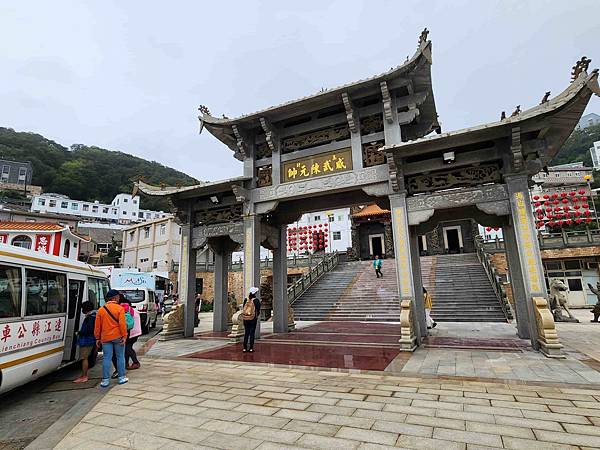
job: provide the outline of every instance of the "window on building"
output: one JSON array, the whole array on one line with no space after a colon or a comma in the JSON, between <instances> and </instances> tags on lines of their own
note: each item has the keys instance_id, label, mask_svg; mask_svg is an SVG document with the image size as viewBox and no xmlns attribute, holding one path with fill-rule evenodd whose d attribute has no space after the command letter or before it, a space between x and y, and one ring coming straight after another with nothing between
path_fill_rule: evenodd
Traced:
<instances>
[{"instance_id":1,"label":"window on building","mask_svg":"<svg viewBox=\"0 0 600 450\"><path fill-rule=\"evenodd\" d=\"M89 206L88 204L84 204L82 208L84 212L85 211L89 211Z\"/></svg>"},{"instance_id":2,"label":"window on building","mask_svg":"<svg viewBox=\"0 0 600 450\"><path fill-rule=\"evenodd\" d=\"M66 295L66 275L59 273L26 269L26 316L32 316L45 314L66 313L67 302Z\"/></svg>"},{"instance_id":3,"label":"window on building","mask_svg":"<svg viewBox=\"0 0 600 450\"><path fill-rule=\"evenodd\" d=\"M339 231L334 231L333 234L333 240L341 240L341 232Z\"/></svg>"},{"instance_id":4,"label":"window on building","mask_svg":"<svg viewBox=\"0 0 600 450\"><path fill-rule=\"evenodd\" d=\"M26 178L27 173L27 169L25 168L19 168L19 176L18 174L19 180L25 180Z\"/></svg>"},{"instance_id":5,"label":"window on building","mask_svg":"<svg viewBox=\"0 0 600 450\"><path fill-rule=\"evenodd\" d=\"M3 165L2 168L1 181L3 182L7 182L9 178L10 172L10 166L6 165Z\"/></svg>"},{"instance_id":6,"label":"window on building","mask_svg":"<svg viewBox=\"0 0 600 450\"><path fill-rule=\"evenodd\" d=\"M112 211L113 214L118 214L118 210L115 208L113 208Z\"/></svg>"},{"instance_id":7,"label":"window on building","mask_svg":"<svg viewBox=\"0 0 600 450\"><path fill-rule=\"evenodd\" d=\"M579 172L575 172L575 176L578 177L582 176L581 175L581 173Z\"/></svg>"},{"instance_id":8,"label":"window on building","mask_svg":"<svg viewBox=\"0 0 600 450\"><path fill-rule=\"evenodd\" d=\"M150 219L151 218L151 214L150 213L146 213L146 219Z\"/></svg>"},{"instance_id":9,"label":"window on building","mask_svg":"<svg viewBox=\"0 0 600 450\"><path fill-rule=\"evenodd\" d=\"M143 212L139 212L138 215L139 218L143 218L144 216Z\"/></svg>"},{"instance_id":10,"label":"window on building","mask_svg":"<svg viewBox=\"0 0 600 450\"><path fill-rule=\"evenodd\" d=\"M21 297L22 289L21 268L15 267L0 265L0 319L4 318L19 317L21 316Z\"/></svg>"},{"instance_id":11,"label":"window on building","mask_svg":"<svg viewBox=\"0 0 600 450\"><path fill-rule=\"evenodd\" d=\"M63 255L65 258L69 258L70 254L71 244L69 240L67 240L69 239L65 240L64 247Z\"/></svg>"},{"instance_id":12,"label":"window on building","mask_svg":"<svg viewBox=\"0 0 600 450\"><path fill-rule=\"evenodd\" d=\"M140 258L140 263L144 263L149 261L149 258Z\"/></svg>"},{"instance_id":13,"label":"window on building","mask_svg":"<svg viewBox=\"0 0 600 450\"><path fill-rule=\"evenodd\" d=\"M127 215L127 211L123 211L123 215Z\"/></svg>"},{"instance_id":14,"label":"window on building","mask_svg":"<svg viewBox=\"0 0 600 450\"><path fill-rule=\"evenodd\" d=\"M63 209L67 209L68 207L68 202L64 201L62 202L61 203L61 208Z\"/></svg>"},{"instance_id":15,"label":"window on building","mask_svg":"<svg viewBox=\"0 0 600 450\"><path fill-rule=\"evenodd\" d=\"M154 261L153 264L153 268L156 269L158 268L158 261Z\"/></svg>"},{"instance_id":16,"label":"window on building","mask_svg":"<svg viewBox=\"0 0 600 450\"><path fill-rule=\"evenodd\" d=\"M341 215L339 215L337 219L339 222L343 221L343 216Z\"/></svg>"},{"instance_id":17,"label":"window on building","mask_svg":"<svg viewBox=\"0 0 600 450\"><path fill-rule=\"evenodd\" d=\"M133 203L136 204L137 204L137 199L133 199Z\"/></svg>"},{"instance_id":18,"label":"window on building","mask_svg":"<svg viewBox=\"0 0 600 450\"><path fill-rule=\"evenodd\" d=\"M150 227L145 227L144 230L144 238L146 238L146 239L150 237Z\"/></svg>"},{"instance_id":19,"label":"window on building","mask_svg":"<svg viewBox=\"0 0 600 450\"><path fill-rule=\"evenodd\" d=\"M581 270L581 260L566 260L563 262L565 270Z\"/></svg>"},{"instance_id":20,"label":"window on building","mask_svg":"<svg viewBox=\"0 0 600 450\"><path fill-rule=\"evenodd\" d=\"M110 251L111 243L99 243L97 244L96 245L96 251L100 253L108 253L109 249Z\"/></svg>"},{"instance_id":21,"label":"window on building","mask_svg":"<svg viewBox=\"0 0 600 450\"><path fill-rule=\"evenodd\" d=\"M103 214L108 214L109 210L109 208L107 207L103 207L103 211L102 209Z\"/></svg>"},{"instance_id":22,"label":"window on building","mask_svg":"<svg viewBox=\"0 0 600 450\"><path fill-rule=\"evenodd\" d=\"M329 215L331 216L328 216L328 221L331 222L329 223L334 222L335 218L333 215Z\"/></svg>"},{"instance_id":23,"label":"window on building","mask_svg":"<svg viewBox=\"0 0 600 450\"><path fill-rule=\"evenodd\" d=\"M315 215L314 217L314 221L320 221L321 219L320 215Z\"/></svg>"},{"instance_id":24,"label":"window on building","mask_svg":"<svg viewBox=\"0 0 600 450\"><path fill-rule=\"evenodd\" d=\"M78 210L78 205L79 207L78 203L71 203L71 209L74 210Z\"/></svg>"},{"instance_id":25,"label":"window on building","mask_svg":"<svg viewBox=\"0 0 600 450\"><path fill-rule=\"evenodd\" d=\"M92 207L92 212L94 213L98 213L99 208L97 208L99 207L95 205L93 206Z\"/></svg>"},{"instance_id":26,"label":"window on building","mask_svg":"<svg viewBox=\"0 0 600 450\"><path fill-rule=\"evenodd\" d=\"M41 206L45 206L46 202L45 199L41 198L39 199L38 200L38 204Z\"/></svg>"},{"instance_id":27,"label":"window on building","mask_svg":"<svg viewBox=\"0 0 600 450\"><path fill-rule=\"evenodd\" d=\"M156 213L154 216L154 218L157 218L155 219L159 218L159 214Z\"/></svg>"},{"instance_id":28,"label":"window on building","mask_svg":"<svg viewBox=\"0 0 600 450\"><path fill-rule=\"evenodd\" d=\"M572 279L567 279L569 290L573 292L579 292L583 291L582 281L581 278L576 278Z\"/></svg>"},{"instance_id":29,"label":"window on building","mask_svg":"<svg viewBox=\"0 0 600 450\"><path fill-rule=\"evenodd\" d=\"M133 242L135 234L134 230L133 232L132 230L129 234L129 241L132 242Z\"/></svg>"},{"instance_id":30,"label":"window on building","mask_svg":"<svg viewBox=\"0 0 600 450\"><path fill-rule=\"evenodd\" d=\"M574 176L573 175L572 172L568 172L567 176L570 177Z\"/></svg>"},{"instance_id":31,"label":"window on building","mask_svg":"<svg viewBox=\"0 0 600 450\"><path fill-rule=\"evenodd\" d=\"M126 199L125 197L123 200L124 203L127 203L128 201L127 197Z\"/></svg>"},{"instance_id":32,"label":"window on building","mask_svg":"<svg viewBox=\"0 0 600 450\"><path fill-rule=\"evenodd\" d=\"M11 244L14 246L29 249L33 248L32 247L32 239L29 237L25 235L19 235L15 237L12 240Z\"/></svg>"},{"instance_id":33,"label":"window on building","mask_svg":"<svg viewBox=\"0 0 600 450\"><path fill-rule=\"evenodd\" d=\"M166 234L166 224L161 224L159 229L159 233L162 237L163 236Z\"/></svg>"},{"instance_id":34,"label":"window on building","mask_svg":"<svg viewBox=\"0 0 600 450\"><path fill-rule=\"evenodd\" d=\"M49 200L49 207L56 207L57 203L56 200Z\"/></svg>"},{"instance_id":35,"label":"window on building","mask_svg":"<svg viewBox=\"0 0 600 450\"><path fill-rule=\"evenodd\" d=\"M560 177L560 173L558 172L556 172L555 175L556 178L559 178Z\"/></svg>"}]
</instances>

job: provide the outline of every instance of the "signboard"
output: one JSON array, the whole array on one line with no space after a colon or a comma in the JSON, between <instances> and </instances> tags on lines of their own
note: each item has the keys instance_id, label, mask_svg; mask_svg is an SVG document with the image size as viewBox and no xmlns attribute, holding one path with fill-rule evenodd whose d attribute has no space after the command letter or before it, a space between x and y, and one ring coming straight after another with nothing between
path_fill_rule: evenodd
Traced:
<instances>
[{"instance_id":1,"label":"signboard","mask_svg":"<svg viewBox=\"0 0 600 450\"><path fill-rule=\"evenodd\" d=\"M0 324L0 354L26 349L36 346L56 342L62 341L63 339L66 316L57 317Z\"/></svg>"},{"instance_id":2,"label":"signboard","mask_svg":"<svg viewBox=\"0 0 600 450\"><path fill-rule=\"evenodd\" d=\"M43 252L48 254L49 252L49 248L51 235L45 234L38 234L36 236L34 249L37 251Z\"/></svg>"},{"instance_id":3,"label":"signboard","mask_svg":"<svg viewBox=\"0 0 600 450\"><path fill-rule=\"evenodd\" d=\"M528 216L529 202L525 200L525 195L522 191L515 193L515 199L517 218L517 222L516 226L517 236L520 241L522 251L523 271L526 279L529 286L530 292L537 293L544 292L546 288L542 289L543 278L539 271L538 264L537 253L534 246L537 245L535 232L532 226L532 222Z\"/></svg>"},{"instance_id":4,"label":"signboard","mask_svg":"<svg viewBox=\"0 0 600 450\"><path fill-rule=\"evenodd\" d=\"M352 170L352 151L350 147L333 152L322 154L286 162L283 165L283 183L298 181L329 175Z\"/></svg>"},{"instance_id":5,"label":"signboard","mask_svg":"<svg viewBox=\"0 0 600 450\"><path fill-rule=\"evenodd\" d=\"M0 234L0 244L8 244L8 234Z\"/></svg>"},{"instance_id":6,"label":"signboard","mask_svg":"<svg viewBox=\"0 0 600 450\"><path fill-rule=\"evenodd\" d=\"M113 274L111 281L111 285L117 289L122 288L147 288L151 290L155 290L155 274L148 272L119 272L121 273Z\"/></svg>"}]
</instances>

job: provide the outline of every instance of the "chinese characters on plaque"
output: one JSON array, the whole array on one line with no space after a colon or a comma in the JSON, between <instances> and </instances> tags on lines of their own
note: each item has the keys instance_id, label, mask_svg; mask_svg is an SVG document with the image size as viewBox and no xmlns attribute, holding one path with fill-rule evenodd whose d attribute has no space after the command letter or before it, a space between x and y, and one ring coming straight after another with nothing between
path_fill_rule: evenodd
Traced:
<instances>
[{"instance_id":1,"label":"chinese characters on plaque","mask_svg":"<svg viewBox=\"0 0 600 450\"><path fill-rule=\"evenodd\" d=\"M524 270L531 292L537 293L542 292L542 284L543 280L539 272L538 267L535 250L534 250L536 235L531 226L531 222L527 215L527 210L529 203L525 201L525 195L521 192L517 192L515 195L517 215L518 222L516 226L518 232L518 236L523 246Z\"/></svg>"},{"instance_id":2,"label":"chinese characters on plaque","mask_svg":"<svg viewBox=\"0 0 600 450\"><path fill-rule=\"evenodd\" d=\"M33 320L0 324L0 353L8 352L30 348L39 345L51 343L57 341L62 341L63 337L65 322L65 316L57 317L45 318Z\"/></svg>"},{"instance_id":3,"label":"chinese characters on plaque","mask_svg":"<svg viewBox=\"0 0 600 450\"><path fill-rule=\"evenodd\" d=\"M45 253L49 253L50 240L51 236L49 235L43 235L40 234L36 235L35 245L35 249L36 251L40 251Z\"/></svg>"},{"instance_id":4,"label":"chinese characters on plaque","mask_svg":"<svg viewBox=\"0 0 600 450\"><path fill-rule=\"evenodd\" d=\"M399 271L399 276L401 295L403 297L412 297L412 282L410 274L409 259L408 255L409 251L408 235L404 215L404 208L398 207L393 210L394 231L397 237L397 244L398 250L396 256L398 259L398 263L397 267Z\"/></svg>"},{"instance_id":5,"label":"chinese characters on plaque","mask_svg":"<svg viewBox=\"0 0 600 450\"><path fill-rule=\"evenodd\" d=\"M8 234L0 234L0 244L8 244Z\"/></svg>"},{"instance_id":6,"label":"chinese characters on plaque","mask_svg":"<svg viewBox=\"0 0 600 450\"><path fill-rule=\"evenodd\" d=\"M283 163L283 182L290 182L330 175L352 170L352 150L348 148L337 151L291 161Z\"/></svg>"}]
</instances>

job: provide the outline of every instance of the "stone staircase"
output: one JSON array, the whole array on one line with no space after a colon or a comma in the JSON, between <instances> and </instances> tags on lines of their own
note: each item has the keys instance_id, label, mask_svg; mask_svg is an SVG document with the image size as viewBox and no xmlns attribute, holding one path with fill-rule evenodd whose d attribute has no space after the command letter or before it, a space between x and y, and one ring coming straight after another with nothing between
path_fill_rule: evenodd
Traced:
<instances>
[{"instance_id":1,"label":"stone staircase","mask_svg":"<svg viewBox=\"0 0 600 450\"><path fill-rule=\"evenodd\" d=\"M445 255L435 257L435 292L430 289L433 299L432 317L439 322L507 322L506 318L483 267L474 252L469 254Z\"/></svg>"}]
</instances>

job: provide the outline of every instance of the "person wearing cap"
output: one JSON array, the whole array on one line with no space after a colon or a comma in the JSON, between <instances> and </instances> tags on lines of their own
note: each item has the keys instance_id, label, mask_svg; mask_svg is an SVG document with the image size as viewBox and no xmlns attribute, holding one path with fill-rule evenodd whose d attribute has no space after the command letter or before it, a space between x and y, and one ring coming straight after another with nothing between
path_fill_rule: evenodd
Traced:
<instances>
[{"instance_id":1,"label":"person wearing cap","mask_svg":"<svg viewBox=\"0 0 600 450\"><path fill-rule=\"evenodd\" d=\"M102 347L103 353L103 374L101 387L108 387L110 383L110 378L112 355L115 354L116 358L119 384L124 384L128 382L125 372L125 359L124 354L127 335L127 328L125 315L125 311L118 303L121 293L113 288L106 293L106 304L101 307L97 312L94 332L98 347Z\"/></svg>"},{"instance_id":2,"label":"person wearing cap","mask_svg":"<svg viewBox=\"0 0 600 450\"><path fill-rule=\"evenodd\" d=\"M254 341L255 337L255 332L260 311L260 301L257 297L259 289L255 287L250 287L248 298L244 299L242 310L242 314L244 326L244 333L243 352L253 352Z\"/></svg>"}]
</instances>

